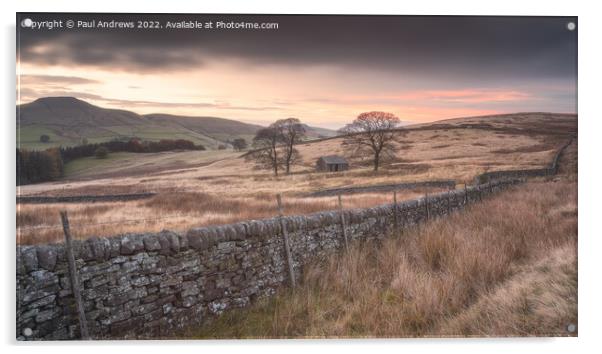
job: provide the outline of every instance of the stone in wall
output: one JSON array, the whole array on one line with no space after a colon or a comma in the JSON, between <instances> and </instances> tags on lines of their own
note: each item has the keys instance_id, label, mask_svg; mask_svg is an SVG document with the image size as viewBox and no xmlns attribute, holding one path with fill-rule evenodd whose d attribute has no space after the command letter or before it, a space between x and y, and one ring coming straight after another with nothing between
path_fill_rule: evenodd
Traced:
<instances>
[{"instance_id":1,"label":"stone in wall","mask_svg":"<svg viewBox=\"0 0 602 354\"><path fill-rule=\"evenodd\" d=\"M273 218L225 225L194 228L183 234L169 231L157 233L126 234L110 238L96 238L73 242L84 307L90 333L93 339L124 338L158 338L172 335L188 326L200 324L232 308L244 307L260 298L270 296L288 282L288 267L279 219ZM51 245L23 246L17 247L17 340L61 339L79 339L79 327L63 243ZM295 272L300 276L304 264L329 255L343 248L344 244L339 211L326 211L308 215L283 217L289 235ZM521 180L504 180L481 186L436 194L428 197L398 203L397 208L400 227L407 227L426 221L428 217L439 217L516 183ZM344 210L349 240L355 242L367 242L384 237L392 230L394 205L388 204L370 208Z\"/></svg>"}]
</instances>

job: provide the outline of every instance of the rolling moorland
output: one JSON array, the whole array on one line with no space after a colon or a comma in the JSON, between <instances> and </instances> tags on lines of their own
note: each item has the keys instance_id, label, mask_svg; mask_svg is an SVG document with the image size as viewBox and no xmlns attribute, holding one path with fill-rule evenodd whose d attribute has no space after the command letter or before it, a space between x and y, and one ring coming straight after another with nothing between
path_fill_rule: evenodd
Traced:
<instances>
[{"instance_id":1,"label":"rolling moorland","mask_svg":"<svg viewBox=\"0 0 602 354\"><path fill-rule=\"evenodd\" d=\"M543 113L516 114L455 119L407 127L396 132L394 154L387 157L385 165L377 172L372 171L369 158L354 156L344 149L341 138L331 138L307 142L298 146L302 160L293 167L292 174L275 177L268 171L258 169L243 157L244 153L229 150L168 152L143 154L115 153L103 160L92 158L79 159L65 164L66 176L60 181L18 187L19 195L46 195L114 194L138 192L152 192L157 194L150 199L112 203L18 204L17 221L19 243L28 244L59 241L63 238L57 211L64 209L69 212L75 238L105 236L128 232L159 231L163 229L185 230L191 227L276 216L275 194L283 193L285 214L301 214L337 208L337 197L311 197L310 193L328 188L436 180L453 178L458 184L471 183L475 176L486 171L546 167L559 146L576 134L577 120L575 115ZM351 167L349 171L334 173L315 172L315 161L319 156L338 154L348 157ZM392 201L390 193L363 193L343 197L344 208L367 207ZM400 191L398 199L408 199L440 190L435 188Z\"/></svg>"},{"instance_id":2,"label":"rolling moorland","mask_svg":"<svg viewBox=\"0 0 602 354\"><path fill-rule=\"evenodd\" d=\"M149 141L157 141L161 139L185 139L204 146L208 149L217 149L218 146L236 138L244 138L250 141L256 132L262 126L240 122L235 120L213 117L190 117L162 114L140 115L130 111L102 108L73 97L47 97L17 106L17 139L19 147L31 149L43 149L59 146L71 146L80 144L84 138L90 143L98 143L118 138L128 138L135 137ZM333 136L335 132L327 129L308 127L309 137ZM48 135L51 140L46 143L40 142L40 135Z\"/></svg>"},{"instance_id":3,"label":"rolling moorland","mask_svg":"<svg viewBox=\"0 0 602 354\"><path fill-rule=\"evenodd\" d=\"M301 285L294 289L283 289L275 297L263 299L249 308L231 311L204 326L191 328L178 335L183 338L300 338L486 336L577 336L577 328L569 329L569 325L577 323L577 142L572 142L560 160L558 175L552 177L536 178L469 207L463 212L404 230L401 234L392 234L380 244L353 245L350 250L311 264L305 268Z\"/></svg>"},{"instance_id":4,"label":"rolling moorland","mask_svg":"<svg viewBox=\"0 0 602 354\"><path fill-rule=\"evenodd\" d=\"M232 310L204 326L188 329L178 335L183 338L303 338L485 336L577 336L577 329L569 330L569 324L577 324L577 205L576 166L573 160L572 167L565 167L562 174L552 179L537 179L472 206L463 212L406 230L398 235L392 234L380 244L353 245L348 252L334 255L305 267L300 287L284 289L273 298L265 298L248 308ZM576 149L567 152L576 159Z\"/></svg>"},{"instance_id":5,"label":"rolling moorland","mask_svg":"<svg viewBox=\"0 0 602 354\"><path fill-rule=\"evenodd\" d=\"M59 181L19 186L18 195L41 196L105 195L138 192L155 192L149 199L116 202L33 204L17 204L17 241L19 245L60 242L63 237L58 215L59 210L68 210L75 239L168 229L184 232L192 227L271 217L277 214L275 194L283 193L285 215L296 215L337 208L337 197L313 197L313 192L334 188L453 179L461 189L483 172L547 167L560 146L573 139L561 156L557 175L536 177L450 215L405 228L398 234L393 232L376 243L352 243L347 251L332 253L304 266L297 288L279 288L274 297L259 297L246 308L234 309L169 334L169 338L279 338L461 336L575 336L577 319L577 130L577 116L546 113L521 113L515 114L454 119L396 129L394 154L387 156L381 170L373 172L369 157L354 155L345 149L341 136L310 141L297 145L301 158L290 175L274 176L245 158L246 153L229 150L179 151L139 154L110 152L107 159L83 158L66 163L64 177ZM345 208L368 207L391 202L391 192L366 192L342 196ZM333 173L316 172L314 163L318 157L332 154L344 155L351 165L348 171ZM398 200L411 199L443 190L434 187L399 190Z\"/></svg>"}]
</instances>

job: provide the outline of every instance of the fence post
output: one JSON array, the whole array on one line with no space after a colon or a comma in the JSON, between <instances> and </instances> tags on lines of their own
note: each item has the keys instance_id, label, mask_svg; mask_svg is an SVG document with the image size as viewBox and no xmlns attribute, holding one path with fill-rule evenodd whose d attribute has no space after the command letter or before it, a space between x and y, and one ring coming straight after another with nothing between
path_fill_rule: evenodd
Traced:
<instances>
[{"instance_id":1,"label":"fence post","mask_svg":"<svg viewBox=\"0 0 602 354\"><path fill-rule=\"evenodd\" d=\"M404 213L404 208L403 203L402 205L398 210L398 211L400 215L401 220L400 224L401 224L400 231L401 233L401 228L405 228L408 222L407 220L407 216Z\"/></svg>"},{"instance_id":2,"label":"fence post","mask_svg":"<svg viewBox=\"0 0 602 354\"><path fill-rule=\"evenodd\" d=\"M277 200L279 217L280 223L282 230L282 234L284 239L284 243L287 260L289 271L289 275L291 286L294 287L296 286L295 276L293 267L293 263L287 230L285 221L283 215L283 210L281 198L281 194L277 194Z\"/></svg>"},{"instance_id":3,"label":"fence post","mask_svg":"<svg viewBox=\"0 0 602 354\"><path fill-rule=\"evenodd\" d=\"M428 198L428 192L426 192L425 195L424 199L425 201L426 218L427 221L429 219L429 215Z\"/></svg>"},{"instance_id":4,"label":"fence post","mask_svg":"<svg viewBox=\"0 0 602 354\"><path fill-rule=\"evenodd\" d=\"M82 301L78 276L74 258L71 239L70 228L67 211L60 211L61 220L65 238L65 245L69 271L70 282L76 305L80 327L81 340L90 340L86 318Z\"/></svg>"},{"instance_id":5,"label":"fence post","mask_svg":"<svg viewBox=\"0 0 602 354\"><path fill-rule=\"evenodd\" d=\"M464 204L467 205L468 203L468 196L467 183L465 183L464 186L464 193L465 191L464 200Z\"/></svg>"},{"instance_id":6,"label":"fence post","mask_svg":"<svg viewBox=\"0 0 602 354\"><path fill-rule=\"evenodd\" d=\"M341 221L342 230L344 238L346 251L347 249L348 251L348 240L346 226L346 222L342 204L342 199L340 193L338 196L338 203Z\"/></svg>"},{"instance_id":7,"label":"fence post","mask_svg":"<svg viewBox=\"0 0 602 354\"><path fill-rule=\"evenodd\" d=\"M393 197L394 205L393 203L394 222L394 228L397 235L399 232L398 213L397 194L396 190L395 192L394 190Z\"/></svg>"}]
</instances>

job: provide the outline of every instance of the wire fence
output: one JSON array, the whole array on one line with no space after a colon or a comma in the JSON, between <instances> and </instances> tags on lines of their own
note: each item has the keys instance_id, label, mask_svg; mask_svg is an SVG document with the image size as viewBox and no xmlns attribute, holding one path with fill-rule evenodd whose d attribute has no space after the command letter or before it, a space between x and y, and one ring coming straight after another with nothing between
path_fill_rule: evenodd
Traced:
<instances>
[{"instance_id":1,"label":"wire fence","mask_svg":"<svg viewBox=\"0 0 602 354\"><path fill-rule=\"evenodd\" d=\"M181 229L205 226L208 220L201 221L194 218L199 216L184 212L168 215L133 219L119 218L108 221L94 221L79 217L75 212L75 217L71 218L70 227L76 231L75 238L86 238L92 235L100 236L106 230L102 230L102 226L115 225L134 225L129 228L130 232L136 232L153 231L151 230L137 230L145 226L136 226L136 224L155 223L162 221L189 218L182 221ZM46 232L58 237L63 225L60 223L59 212L61 208L57 208L56 213L57 224L51 224L20 226L17 218L17 231L19 238L22 236L33 237L36 231ZM326 199L332 199L333 202L331 206L322 205L309 212L318 212L328 210L342 209L341 198L340 194L336 196L325 196ZM273 213L258 215L257 219L272 218L283 214L282 210L274 205ZM221 221L208 224L220 224L241 221L235 217L227 218L226 222ZM381 201L375 205L381 204L384 202L393 202L393 198L389 201ZM389 193L378 192L375 194L389 195ZM171 226L174 230L178 229L177 225ZM123 232L127 232L128 227L124 227ZM157 226L150 224L149 229ZM211 214L211 209L206 211ZM79 235L77 230L80 230ZM33 240L30 242L37 242Z\"/></svg>"},{"instance_id":2,"label":"wire fence","mask_svg":"<svg viewBox=\"0 0 602 354\"><path fill-rule=\"evenodd\" d=\"M249 219L248 217L240 219L236 217L217 220L208 223L207 220L194 219L199 216L184 212L174 214L154 217L130 219L123 218L109 221L89 222L84 222L76 216L70 224L70 227L76 231L74 236L79 239L83 239L93 236L100 236L104 233L119 232L114 228L110 231L102 228L102 226L111 225L135 225L130 227L124 227L120 232L145 232L158 226L151 224L147 226L149 230L141 230L146 226L136 226L136 224L155 223L164 220L170 220L188 218L182 222L181 228L176 225L166 226L173 230L186 229L192 227L225 224ZM19 222L17 222L17 232L19 238L24 237L32 239L25 242L36 243L40 241L48 241L56 239L62 234L63 225L60 223L48 225L47 224L26 226L18 226ZM308 212L319 212L327 210L343 210L342 195L340 194L336 196L328 196L324 198L332 199L333 203L328 206L322 204L320 208ZM264 215L257 215L257 219L271 218L284 215L283 205L280 199L278 207L274 207L273 213L269 213ZM397 203L398 191L384 193L380 192L383 196L391 196L391 200L381 200L372 206L384 203ZM38 235L43 238L38 240L35 231L40 231L45 235ZM357 206L349 205L346 208L357 208ZM59 208L56 211L58 221ZM428 198L428 192L426 192L424 197ZM211 213L211 209L206 211ZM55 231L45 231L47 230L57 230ZM364 208L369 206L361 206Z\"/></svg>"},{"instance_id":3,"label":"wire fence","mask_svg":"<svg viewBox=\"0 0 602 354\"><path fill-rule=\"evenodd\" d=\"M89 222L85 222L77 223L78 217L72 218L71 227L75 229L81 229L98 227L106 225L120 225L144 223L181 218L191 218L198 217L198 215L193 215L187 211L174 214L149 218L123 219L117 219L109 221ZM21 232L29 232L39 230L59 230L63 227L61 223L53 224L49 225L45 224L41 225L19 226L19 220L17 220L17 230ZM314 211L332 210L340 208L340 199L341 195L348 195L348 193L339 193L335 195L320 196L319 198L329 199L333 202L331 207L323 207ZM129 200L127 201L97 201L99 202L82 201L51 203L48 204L87 204L91 205L101 203L109 203L113 204L126 203L133 203L140 202L140 200ZM262 215L257 217L263 218L276 217L278 214L278 208L274 206L273 214L269 215ZM176 189L172 192L193 192L202 193L197 190L188 188ZM389 195L391 191L372 191L368 193L384 195ZM429 192L419 188L410 190L413 192L418 192L420 195ZM316 197L302 196L316 201ZM58 215L60 207L56 211L58 221ZM399 190L405 190L405 188L399 188ZM339 203L337 203L337 196L339 199ZM211 209L206 211L210 213ZM46 203L38 203L41 205Z\"/></svg>"},{"instance_id":4,"label":"wire fence","mask_svg":"<svg viewBox=\"0 0 602 354\"><path fill-rule=\"evenodd\" d=\"M80 228L99 226L106 225L116 224L139 223L152 221L156 221L176 218L185 216L187 215L169 215L171 216L166 216L154 218L134 219L123 219L105 222L91 223L86 223L80 224L76 223L71 225L71 227ZM41 229L59 229L63 227L60 223L56 225L42 225L23 227L16 227L20 230L25 231Z\"/></svg>"},{"instance_id":5,"label":"wire fence","mask_svg":"<svg viewBox=\"0 0 602 354\"><path fill-rule=\"evenodd\" d=\"M191 218L198 217L198 215L193 215L187 211L174 214L149 218L126 219L126 218L107 221L77 223L78 217L72 218L71 227L75 229L90 228L97 227L105 225L130 224L153 222L172 219L183 218ZM62 227L61 223L46 225L19 226L19 222L17 220L17 231L28 232L36 230L46 230L61 229ZM322 196L321 198L332 200L332 206L318 209L314 211L333 210L338 208L337 199L346 194L338 194L336 195ZM271 217L276 217L278 214L278 208L274 206L273 215L261 215L260 218ZM389 191L386 193L376 191L371 193L386 195L390 195ZM59 208L57 208L56 213L58 218ZM95 204L93 203L80 202L87 204ZM314 196L310 199L316 199ZM206 211L210 213L211 209ZM68 205L72 203L64 203Z\"/></svg>"}]
</instances>

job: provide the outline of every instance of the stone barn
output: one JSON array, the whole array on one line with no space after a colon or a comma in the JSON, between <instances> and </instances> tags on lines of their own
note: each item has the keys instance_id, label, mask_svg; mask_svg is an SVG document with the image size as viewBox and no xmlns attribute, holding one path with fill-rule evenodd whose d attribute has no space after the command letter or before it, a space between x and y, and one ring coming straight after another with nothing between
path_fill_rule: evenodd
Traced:
<instances>
[{"instance_id":1,"label":"stone barn","mask_svg":"<svg viewBox=\"0 0 602 354\"><path fill-rule=\"evenodd\" d=\"M336 155L330 155L328 156L323 156L318 159L316 163L316 167L317 171L328 172L333 172L344 171L349 169L349 163L344 157Z\"/></svg>"}]
</instances>

